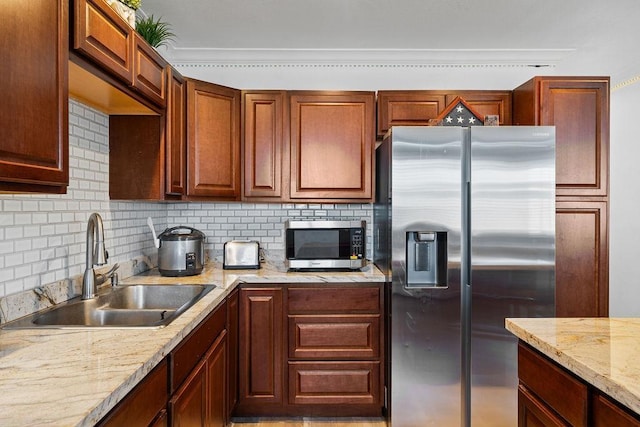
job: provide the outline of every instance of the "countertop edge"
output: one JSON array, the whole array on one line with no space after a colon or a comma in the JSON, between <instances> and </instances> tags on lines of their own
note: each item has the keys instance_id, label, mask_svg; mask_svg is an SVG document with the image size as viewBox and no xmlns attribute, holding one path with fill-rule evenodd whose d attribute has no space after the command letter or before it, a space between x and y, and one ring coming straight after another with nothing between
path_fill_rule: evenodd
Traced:
<instances>
[{"instance_id":1,"label":"countertop edge","mask_svg":"<svg viewBox=\"0 0 640 427\"><path fill-rule=\"evenodd\" d=\"M627 385L613 378L610 369L606 373L588 358L576 351L575 342L571 349L565 348L560 344L542 336L535 330L546 327L569 332L572 325L587 322L591 322L610 327L612 322L620 321L625 322L629 319L601 318L555 318L547 319L539 318L535 319L505 318L505 328L518 338L575 375L625 406L640 416L640 394L629 389Z\"/></svg>"}]
</instances>

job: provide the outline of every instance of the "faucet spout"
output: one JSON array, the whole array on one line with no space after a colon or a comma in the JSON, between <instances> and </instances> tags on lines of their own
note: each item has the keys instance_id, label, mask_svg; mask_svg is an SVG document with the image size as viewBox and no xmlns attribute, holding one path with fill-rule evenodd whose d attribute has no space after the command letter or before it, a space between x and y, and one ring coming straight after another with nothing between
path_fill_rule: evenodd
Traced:
<instances>
[{"instance_id":1,"label":"faucet spout","mask_svg":"<svg viewBox=\"0 0 640 427\"><path fill-rule=\"evenodd\" d=\"M94 298L97 291L97 283L95 271L93 267L96 265L103 265L106 263L108 256L104 243L104 230L101 216L97 213L92 213L89 218L87 226L86 241L86 266L83 278L82 291L82 299L89 299Z\"/></svg>"}]
</instances>

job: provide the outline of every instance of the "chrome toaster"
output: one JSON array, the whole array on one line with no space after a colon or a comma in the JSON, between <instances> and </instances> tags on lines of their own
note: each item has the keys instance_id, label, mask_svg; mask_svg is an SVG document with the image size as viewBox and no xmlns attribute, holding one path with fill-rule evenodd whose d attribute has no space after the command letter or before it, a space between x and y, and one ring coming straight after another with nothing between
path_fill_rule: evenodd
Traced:
<instances>
[{"instance_id":1,"label":"chrome toaster","mask_svg":"<svg viewBox=\"0 0 640 427\"><path fill-rule=\"evenodd\" d=\"M224 244L223 265L223 269L260 269L260 247L258 241L244 240L233 240L227 242Z\"/></svg>"}]
</instances>

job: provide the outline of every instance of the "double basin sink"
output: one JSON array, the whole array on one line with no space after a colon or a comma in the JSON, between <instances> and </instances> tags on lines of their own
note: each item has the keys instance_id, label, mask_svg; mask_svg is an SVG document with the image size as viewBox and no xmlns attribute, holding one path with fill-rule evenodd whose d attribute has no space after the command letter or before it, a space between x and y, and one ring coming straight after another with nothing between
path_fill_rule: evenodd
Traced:
<instances>
[{"instance_id":1,"label":"double basin sink","mask_svg":"<svg viewBox=\"0 0 640 427\"><path fill-rule=\"evenodd\" d=\"M5 324L2 328L9 329L42 328L132 328L160 328L167 325L215 288L215 285L125 285L111 288L99 294L93 299L82 300L78 297L67 302Z\"/></svg>"}]
</instances>

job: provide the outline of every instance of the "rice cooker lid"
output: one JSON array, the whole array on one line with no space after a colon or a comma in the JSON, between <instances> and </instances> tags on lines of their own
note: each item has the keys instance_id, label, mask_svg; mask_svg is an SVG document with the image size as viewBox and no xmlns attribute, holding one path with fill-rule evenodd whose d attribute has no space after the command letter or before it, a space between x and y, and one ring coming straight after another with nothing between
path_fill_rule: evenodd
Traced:
<instances>
[{"instance_id":1,"label":"rice cooker lid","mask_svg":"<svg viewBox=\"0 0 640 427\"><path fill-rule=\"evenodd\" d=\"M205 237L204 233L196 229L186 226L175 226L167 229L157 237L162 241L194 241L199 240L203 241Z\"/></svg>"}]
</instances>

